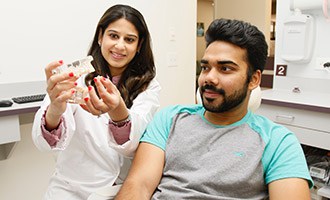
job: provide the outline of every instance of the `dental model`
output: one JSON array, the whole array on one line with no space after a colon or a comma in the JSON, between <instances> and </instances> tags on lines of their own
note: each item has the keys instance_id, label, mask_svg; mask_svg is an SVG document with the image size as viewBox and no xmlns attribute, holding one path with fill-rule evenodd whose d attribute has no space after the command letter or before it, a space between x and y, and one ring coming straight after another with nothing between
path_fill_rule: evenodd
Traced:
<instances>
[{"instance_id":1,"label":"dental model","mask_svg":"<svg viewBox=\"0 0 330 200\"><path fill-rule=\"evenodd\" d=\"M53 70L52 71L53 74L60 74L66 72L73 72L74 76L79 77L83 75L83 74L87 74L95 71L94 67L92 66L91 62L94 58L90 55L85 58L75 61L71 63L62 65ZM76 90L72 97L67 101L68 103L81 104L85 104L84 98L89 97L88 91L87 87L76 86L75 89Z\"/></svg>"},{"instance_id":2,"label":"dental model","mask_svg":"<svg viewBox=\"0 0 330 200\"><path fill-rule=\"evenodd\" d=\"M79 77L84 74L90 73L95 71L94 67L92 66L91 62L93 59L93 57L89 55L85 58L78 60L68 64L62 65L53 70L52 71L53 74L59 74L65 72L73 72L75 76Z\"/></svg>"}]
</instances>

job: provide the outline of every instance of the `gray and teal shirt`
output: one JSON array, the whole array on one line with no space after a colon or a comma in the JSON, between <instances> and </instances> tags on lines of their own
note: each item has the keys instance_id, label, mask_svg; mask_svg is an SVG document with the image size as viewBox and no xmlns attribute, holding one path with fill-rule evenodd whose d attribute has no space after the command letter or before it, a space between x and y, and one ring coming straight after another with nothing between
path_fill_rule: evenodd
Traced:
<instances>
[{"instance_id":1,"label":"gray and teal shirt","mask_svg":"<svg viewBox=\"0 0 330 200\"><path fill-rule=\"evenodd\" d=\"M165 153L165 164L161 181L154 193L152 199L207 199L211 200L224 199L268 199L268 193L267 184L278 179L297 177L308 180L310 187L313 185L302 148L294 134L284 127L276 124L264 117L248 112L244 118L230 125L223 126L215 125L207 121L204 117L205 110L202 105L192 105L190 106L174 106L168 107L159 112L148 126L141 140L161 148Z\"/></svg>"}]
</instances>

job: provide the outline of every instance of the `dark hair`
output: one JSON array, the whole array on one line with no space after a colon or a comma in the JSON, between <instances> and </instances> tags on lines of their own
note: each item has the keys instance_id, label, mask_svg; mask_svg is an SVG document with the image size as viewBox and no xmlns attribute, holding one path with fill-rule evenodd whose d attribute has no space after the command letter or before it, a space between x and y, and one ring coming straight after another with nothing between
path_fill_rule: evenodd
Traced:
<instances>
[{"instance_id":1,"label":"dark hair","mask_svg":"<svg viewBox=\"0 0 330 200\"><path fill-rule=\"evenodd\" d=\"M108 76L112 78L108 63L103 57L98 43L100 34L104 35L104 32L109 25L110 24L120 19L124 18L133 24L137 30L139 35L139 41L138 46L141 49L136 54L122 74L117 86L125 103L129 109L132 105L134 100L138 94L144 91L155 76L155 68L153 54L151 48L151 40L147 25L141 13L137 10L127 5L114 5L105 12L101 18L96 28L95 35L87 55L92 55L94 59L92 63L96 71L87 75L85 81L87 85L95 85L93 78L99 75L106 77Z\"/></svg>"},{"instance_id":2,"label":"dark hair","mask_svg":"<svg viewBox=\"0 0 330 200\"><path fill-rule=\"evenodd\" d=\"M210 25L207 31L205 38L207 47L214 41L223 41L228 42L235 45L247 50L247 60L249 68L248 73L248 79L249 81L253 73L257 70L263 71L266 63L268 46L265 40L264 34L256 27L246 22L241 21L237 20L223 19L215 19Z\"/></svg>"}]
</instances>

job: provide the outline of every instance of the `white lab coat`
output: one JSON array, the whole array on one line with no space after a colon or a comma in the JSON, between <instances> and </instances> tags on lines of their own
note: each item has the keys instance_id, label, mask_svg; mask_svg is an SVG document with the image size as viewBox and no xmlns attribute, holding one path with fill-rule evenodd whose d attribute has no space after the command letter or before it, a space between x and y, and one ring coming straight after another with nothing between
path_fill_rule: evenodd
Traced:
<instances>
[{"instance_id":1,"label":"white lab coat","mask_svg":"<svg viewBox=\"0 0 330 200\"><path fill-rule=\"evenodd\" d=\"M62 136L55 148L51 148L43 137L41 129L42 116L50 102L48 95L35 115L32 132L32 138L37 148L41 151L52 151L57 154L57 160L54 174L51 179L45 198L54 200L63 199L68 199L72 200L79 199L87 199L89 195L99 189L108 185L112 185L117 179L124 162L124 158L133 156L136 149L139 143L139 140L146 127L159 107L159 101L160 85L154 78L151 82L146 90L138 95L134 101L129 113L131 118L131 127L130 140L122 145L117 145L111 134L109 134L109 126L108 128L109 117L107 113L97 117L85 111L78 104L68 104L67 108L63 116L65 128L63 127ZM78 82L82 85L84 76Z\"/></svg>"}]
</instances>

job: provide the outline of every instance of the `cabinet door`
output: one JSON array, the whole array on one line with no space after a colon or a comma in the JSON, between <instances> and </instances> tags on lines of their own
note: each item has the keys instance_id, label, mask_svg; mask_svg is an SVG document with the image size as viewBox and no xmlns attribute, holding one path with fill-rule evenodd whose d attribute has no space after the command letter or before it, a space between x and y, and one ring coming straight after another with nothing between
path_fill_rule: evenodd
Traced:
<instances>
[{"instance_id":1,"label":"cabinet door","mask_svg":"<svg viewBox=\"0 0 330 200\"><path fill-rule=\"evenodd\" d=\"M330 113L322 113L310 111L305 111L297 109L290 108L264 104L262 104L256 112L256 114L259 114L269 118L270 119L275 122L283 125L292 131L297 136L301 143L308 145L330 150Z\"/></svg>"},{"instance_id":2,"label":"cabinet door","mask_svg":"<svg viewBox=\"0 0 330 200\"><path fill-rule=\"evenodd\" d=\"M261 104L260 108L256 112L257 114L261 114L268 117L275 122L303 128L320 131L330 133L330 113L323 113L310 111L306 111L298 109L277 106L264 104Z\"/></svg>"},{"instance_id":3,"label":"cabinet door","mask_svg":"<svg viewBox=\"0 0 330 200\"><path fill-rule=\"evenodd\" d=\"M20 140L20 131L19 127L20 127L18 115L10 115L12 116L8 116L0 117L0 128L1 126L0 135L0 145L12 142L15 142Z\"/></svg>"}]
</instances>

